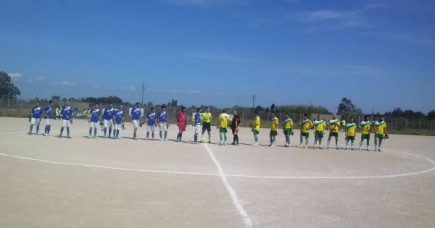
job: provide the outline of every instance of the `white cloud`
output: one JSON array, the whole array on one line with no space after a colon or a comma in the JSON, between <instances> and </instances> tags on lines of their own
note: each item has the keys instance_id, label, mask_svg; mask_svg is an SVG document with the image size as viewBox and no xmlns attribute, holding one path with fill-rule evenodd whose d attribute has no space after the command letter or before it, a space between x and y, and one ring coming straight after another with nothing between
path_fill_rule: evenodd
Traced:
<instances>
[{"instance_id":1,"label":"white cloud","mask_svg":"<svg viewBox=\"0 0 435 228\"><path fill-rule=\"evenodd\" d=\"M241 57L232 55L225 54L219 55L221 54L214 54L196 53L184 53L183 56L195 59L212 61L231 62L240 63L255 62L255 60Z\"/></svg>"},{"instance_id":2,"label":"white cloud","mask_svg":"<svg viewBox=\"0 0 435 228\"><path fill-rule=\"evenodd\" d=\"M23 76L19 73L8 73L9 77L10 76L13 81L17 81L21 79L22 77Z\"/></svg>"},{"instance_id":3,"label":"white cloud","mask_svg":"<svg viewBox=\"0 0 435 228\"><path fill-rule=\"evenodd\" d=\"M56 82L53 84L57 85L66 86L71 86L76 85L76 83L68 81L63 81L61 82Z\"/></svg>"},{"instance_id":4,"label":"white cloud","mask_svg":"<svg viewBox=\"0 0 435 228\"><path fill-rule=\"evenodd\" d=\"M306 31L311 32L326 30L340 30L354 28L370 28L375 27L369 21L369 19L365 13L367 9L361 9L363 10L345 11L323 10L319 10L300 13L298 16L299 20L310 25L312 27Z\"/></svg>"}]
</instances>

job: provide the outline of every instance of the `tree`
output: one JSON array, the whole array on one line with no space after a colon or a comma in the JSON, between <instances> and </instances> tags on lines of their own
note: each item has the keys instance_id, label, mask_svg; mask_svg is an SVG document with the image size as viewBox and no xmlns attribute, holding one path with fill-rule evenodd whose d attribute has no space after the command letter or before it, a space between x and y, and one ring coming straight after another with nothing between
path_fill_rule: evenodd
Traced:
<instances>
[{"instance_id":1,"label":"tree","mask_svg":"<svg viewBox=\"0 0 435 228\"><path fill-rule=\"evenodd\" d=\"M341 102L338 107L338 114L351 114L349 113L361 114L362 112L362 110L358 108L352 103L351 99L345 97L343 98L342 98Z\"/></svg>"},{"instance_id":2,"label":"tree","mask_svg":"<svg viewBox=\"0 0 435 228\"><path fill-rule=\"evenodd\" d=\"M13 84L11 78L6 72L0 71L0 98L9 98L14 99L21 94L20 90Z\"/></svg>"},{"instance_id":3,"label":"tree","mask_svg":"<svg viewBox=\"0 0 435 228\"><path fill-rule=\"evenodd\" d=\"M430 111L427 115L428 119L431 120L435 120L435 110Z\"/></svg>"}]
</instances>

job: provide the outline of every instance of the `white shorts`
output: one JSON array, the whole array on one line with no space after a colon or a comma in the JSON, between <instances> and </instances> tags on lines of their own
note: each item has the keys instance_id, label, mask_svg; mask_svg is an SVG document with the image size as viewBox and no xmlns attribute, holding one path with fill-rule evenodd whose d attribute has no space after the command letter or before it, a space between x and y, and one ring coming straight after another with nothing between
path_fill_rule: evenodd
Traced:
<instances>
[{"instance_id":1,"label":"white shorts","mask_svg":"<svg viewBox=\"0 0 435 228\"><path fill-rule=\"evenodd\" d=\"M139 126L139 120L133 120L132 123L134 127L134 128L138 128Z\"/></svg>"},{"instance_id":2,"label":"white shorts","mask_svg":"<svg viewBox=\"0 0 435 228\"><path fill-rule=\"evenodd\" d=\"M97 128L99 124L98 122L90 122L89 124L90 128Z\"/></svg>"},{"instance_id":3,"label":"white shorts","mask_svg":"<svg viewBox=\"0 0 435 228\"><path fill-rule=\"evenodd\" d=\"M122 123L120 124L115 124L114 127L115 130L122 130Z\"/></svg>"},{"instance_id":4,"label":"white shorts","mask_svg":"<svg viewBox=\"0 0 435 228\"><path fill-rule=\"evenodd\" d=\"M166 131L164 132L168 131L167 124L168 123L160 123L159 126L159 131Z\"/></svg>"},{"instance_id":5,"label":"white shorts","mask_svg":"<svg viewBox=\"0 0 435 228\"><path fill-rule=\"evenodd\" d=\"M105 128L109 128L112 127L113 123L113 121L111 120L105 120L103 121L104 125Z\"/></svg>"},{"instance_id":6,"label":"white shorts","mask_svg":"<svg viewBox=\"0 0 435 228\"><path fill-rule=\"evenodd\" d=\"M53 119L47 119L45 120L46 124L47 125L51 125L51 120Z\"/></svg>"},{"instance_id":7,"label":"white shorts","mask_svg":"<svg viewBox=\"0 0 435 228\"><path fill-rule=\"evenodd\" d=\"M193 133L198 134L202 132L202 125L201 124L197 124L195 127L195 132Z\"/></svg>"},{"instance_id":8,"label":"white shorts","mask_svg":"<svg viewBox=\"0 0 435 228\"><path fill-rule=\"evenodd\" d=\"M147 132L151 131L152 132L156 131L155 130L155 125L147 125Z\"/></svg>"},{"instance_id":9,"label":"white shorts","mask_svg":"<svg viewBox=\"0 0 435 228\"><path fill-rule=\"evenodd\" d=\"M63 123L62 124L63 127L71 127L71 121L69 120L62 120Z\"/></svg>"},{"instance_id":10,"label":"white shorts","mask_svg":"<svg viewBox=\"0 0 435 228\"><path fill-rule=\"evenodd\" d=\"M40 124L40 119L38 118L39 119L33 118L31 118L31 124L39 126Z\"/></svg>"}]
</instances>

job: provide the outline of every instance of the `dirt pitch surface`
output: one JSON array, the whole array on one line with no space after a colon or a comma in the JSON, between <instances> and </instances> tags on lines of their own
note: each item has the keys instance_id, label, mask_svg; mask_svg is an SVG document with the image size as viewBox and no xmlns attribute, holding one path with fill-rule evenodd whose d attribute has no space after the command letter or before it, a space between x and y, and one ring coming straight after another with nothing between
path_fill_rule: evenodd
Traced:
<instances>
[{"instance_id":1,"label":"dirt pitch surface","mask_svg":"<svg viewBox=\"0 0 435 228\"><path fill-rule=\"evenodd\" d=\"M253 137L249 129L241 129L240 134L241 145L218 146L219 136L216 128L212 128L212 143L193 144L193 127L189 127L183 136L184 142L175 143L177 127L172 125L169 130L169 141L144 140L146 128L139 128L139 140L132 140L132 125L127 123L121 139L88 139L88 122L81 120L74 121L71 133L72 139L54 137L59 133L61 121L54 121L51 136L27 135L29 123L26 119L14 118L0 118L0 227L435 227L435 137L393 135L384 143L382 152L367 151L336 149L312 149L313 139L311 134L309 149L283 147L284 137L280 130L276 148L268 148L268 128L260 131L260 146L252 147ZM344 148L344 134L340 132L339 146ZM297 145L299 130L291 139L293 145ZM44 129L44 123L41 123L40 135ZM229 143L233 139L229 134Z\"/></svg>"}]
</instances>

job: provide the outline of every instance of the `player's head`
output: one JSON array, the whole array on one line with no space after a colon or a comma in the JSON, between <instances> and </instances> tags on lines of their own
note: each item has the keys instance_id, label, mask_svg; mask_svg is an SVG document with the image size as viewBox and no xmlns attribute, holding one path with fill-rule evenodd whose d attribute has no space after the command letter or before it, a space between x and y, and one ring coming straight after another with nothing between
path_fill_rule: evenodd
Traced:
<instances>
[{"instance_id":1,"label":"player's head","mask_svg":"<svg viewBox=\"0 0 435 228\"><path fill-rule=\"evenodd\" d=\"M319 115L317 116L318 120L321 120L323 118L321 117L323 116Z\"/></svg>"},{"instance_id":2,"label":"player's head","mask_svg":"<svg viewBox=\"0 0 435 228\"><path fill-rule=\"evenodd\" d=\"M275 112L271 112L271 116L274 117L275 117Z\"/></svg>"},{"instance_id":3,"label":"player's head","mask_svg":"<svg viewBox=\"0 0 435 228\"><path fill-rule=\"evenodd\" d=\"M36 105L39 106L40 104L40 102L38 101L36 101Z\"/></svg>"},{"instance_id":4,"label":"player's head","mask_svg":"<svg viewBox=\"0 0 435 228\"><path fill-rule=\"evenodd\" d=\"M256 111L254 112L257 117L259 114L258 110L254 110Z\"/></svg>"},{"instance_id":5,"label":"player's head","mask_svg":"<svg viewBox=\"0 0 435 228\"><path fill-rule=\"evenodd\" d=\"M138 108L140 103L138 102L136 102L135 105L136 108Z\"/></svg>"},{"instance_id":6,"label":"player's head","mask_svg":"<svg viewBox=\"0 0 435 228\"><path fill-rule=\"evenodd\" d=\"M196 112L199 113L201 112L201 109L199 108L197 108Z\"/></svg>"},{"instance_id":7,"label":"player's head","mask_svg":"<svg viewBox=\"0 0 435 228\"><path fill-rule=\"evenodd\" d=\"M185 112L186 108L183 106L181 106L181 111Z\"/></svg>"},{"instance_id":8,"label":"player's head","mask_svg":"<svg viewBox=\"0 0 435 228\"><path fill-rule=\"evenodd\" d=\"M69 105L69 101L67 100L65 100L64 104L67 105Z\"/></svg>"},{"instance_id":9,"label":"player's head","mask_svg":"<svg viewBox=\"0 0 435 228\"><path fill-rule=\"evenodd\" d=\"M166 105L162 105L161 107L161 111L162 109L163 111L166 109Z\"/></svg>"},{"instance_id":10,"label":"player's head","mask_svg":"<svg viewBox=\"0 0 435 228\"><path fill-rule=\"evenodd\" d=\"M207 107L206 110L208 112L210 112L210 107Z\"/></svg>"},{"instance_id":11,"label":"player's head","mask_svg":"<svg viewBox=\"0 0 435 228\"><path fill-rule=\"evenodd\" d=\"M154 107L151 107L151 112L154 112Z\"/></svg>"},{"instance_id":12,"label":"player's head","mask_svg":"<svg viewBox=\"0 0 435 228\"><path fill-rule=\"evenodd\" d=\"M237 110L234 110L233 113L234 115L238 115L238 114Z\"/></svg>"},{"instance_id":13,"label":"player's head","mask_svg":"<svg viewBox=\"0 0 435 228\"><path fill-rule=\"evenodd\" d=\"M385 119L384 116L380 116L379 120L380 119L382 121L386 120Z\"/></svg>"},{"instance_id":14,"label":"player's head","mask_svg":"<svg viewBox=\"0 0 435 228\"><path fill-rule=\"evenodd\" d=\"M288 116L290 115L286 114L285 113L284 118L288 119L290 117Z\"/></svg>"},{"instance_id":15,"label":"player's head","mask_svg":"<svg viewBox=\"0 0 435 228\"><path fill-rule=\"evenodd\" d=\"M99 108L99 106L97 102L95 105L95 108Z\"/></svg>"},{"instance_id":16,"label":"player's head","mask_svg":"<svg viewBox=\"0 0 435 228\"><path fill-rule=\"evenodd\" d=\"M364 118L365 121L367 121L371 118L370 117L369 115L365 115Z\"/></svg>"},{"instance_id":17,"label":"player's head","mask_svg":"<svg viewBox=\"0 0 435 228\"><path fill-rule=\"evenodd\" d=\"M111 102L109 105L110 108L113 108L113 104Z\"/></svg>"},{"instance_id":18,"label":"player's head","mask_svg":"<svg viewBox=\"0 0 435 228\"><path fill-rule=\"evenodd\" d=\"M303 115L305 119L308 119L308 114L304 113Z\"/></svg>"},{"instance_id":19,"label":"player's head","mask_svg":"<svg viewBox=\"0 0 435 228\"><path fill-rule=\"evenodd\" d=\"M335 118L335 115L332 115L332 119L335 120L336 116Z\"/></svg>"},{"instance_id":20,"label":"player's head","mask_svg":"<svg viewBox=\"0 0 435 228\"><path fill-rule=\"evenodd\" d=\"M225 108L223 111L222 109L222 113L226 113L226 112Z\"/></svg>"},{"instance_id":21,"label":"player's head","mask_svg":"<svg viewBox=\"0 0 435 228\"><path fill-rule=\"evenodd\" d=\"M353 116L350 116L349 118L349 122L353 122L354 119Z\"/></svg>"},{"instance_id":22,"label":"player's head","mask_svg":"<svg viewBox=\"0 0 435 228\"><path fill-rule=\"evenodd\" d=\"M52 104L53 106L53 101L51 99L49 102L50 107Z\"/></svg>"}]
</instances>

